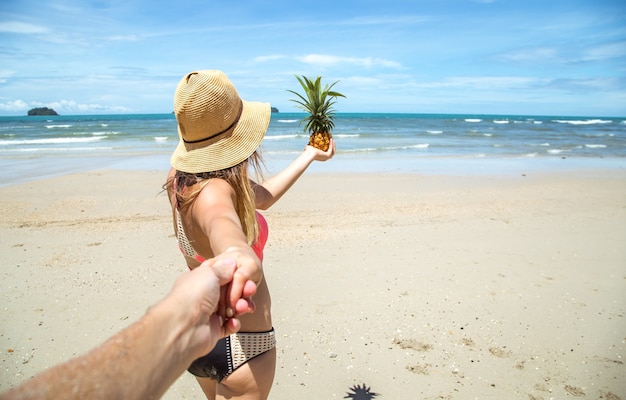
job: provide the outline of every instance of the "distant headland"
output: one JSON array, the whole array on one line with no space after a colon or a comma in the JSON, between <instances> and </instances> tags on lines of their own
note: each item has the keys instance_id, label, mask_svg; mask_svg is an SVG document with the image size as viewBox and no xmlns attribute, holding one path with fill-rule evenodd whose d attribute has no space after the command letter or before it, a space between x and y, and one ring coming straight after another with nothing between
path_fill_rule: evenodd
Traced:
<instances>
[{"instance_id":1,"label":"distant headland","mask_svg":"<svg viewBox=\"0 0 626 400\"><path fill-rule=\"evenodd\" d=\"M42 107L38 108L34 108L28 111L28 116L54 116L59 114L54 110L50 108L45 107Z\"/></svg>"},{"instance_id":2,"label":"distant headland","mask_svg":"<svg viewBox=\"0 0 626 400\"><path fill-rule=\"evenodd\" d=\"M271 107L271 112L274 113L279 113L279 112L278 108L274 107Z\"/></svg>"}]
</instances>

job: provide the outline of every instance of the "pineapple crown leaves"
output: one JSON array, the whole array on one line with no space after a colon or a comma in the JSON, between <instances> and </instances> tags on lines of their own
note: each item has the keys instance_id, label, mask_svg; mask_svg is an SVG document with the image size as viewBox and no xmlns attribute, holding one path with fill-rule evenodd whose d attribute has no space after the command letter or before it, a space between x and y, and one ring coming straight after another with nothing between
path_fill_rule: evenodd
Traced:
<instances>
[{"instance_id":1,"label":"pineapple crown leaves","mask_svg":"<svg viewBox=\"0 0 626 400\"><path fill-rule=\"evenodd\" d=\"M296 78L304 90L305 96L292 90L287 90L299 97L291 100L299 105L297 107L310 114L300 121L300 125L304 124L304 131L308 131L311 133L329 133L334 127L334 111L333 107L336 102L336 97L346 97L341 93L331 90L339 81L322 86L320 75L315 80L302 76L303 77L296 76Z\"/></svg>"}]
</instances>

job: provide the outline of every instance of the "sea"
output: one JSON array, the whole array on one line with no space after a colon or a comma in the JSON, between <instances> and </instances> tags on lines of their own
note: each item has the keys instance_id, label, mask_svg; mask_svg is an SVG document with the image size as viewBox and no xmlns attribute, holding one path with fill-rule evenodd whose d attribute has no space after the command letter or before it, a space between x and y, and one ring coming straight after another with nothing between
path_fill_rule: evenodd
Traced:
<instances>
[{"instance_id":1,"label":"sea","mask_svg":"<svg viewBox=\"0 0 626 400\"><path fill-rule=\"evenodd\" d=\"M522 174L537 170L577 170L583 168L626 169L626 118L504 115L401 114L391 113L337 113L333 135L338 149L332 161L312 164L310 172L462 174ZM173 114L44 116L0 117L0 187L70 173L106 169L143 170L168 170L170 156L178 141L176 120ZM302 151L309 138L300 124L303 113L273 113L269 127L261 147L266 166L265 175L271 175L287 165Z\"/></svg>"}]
</instances>

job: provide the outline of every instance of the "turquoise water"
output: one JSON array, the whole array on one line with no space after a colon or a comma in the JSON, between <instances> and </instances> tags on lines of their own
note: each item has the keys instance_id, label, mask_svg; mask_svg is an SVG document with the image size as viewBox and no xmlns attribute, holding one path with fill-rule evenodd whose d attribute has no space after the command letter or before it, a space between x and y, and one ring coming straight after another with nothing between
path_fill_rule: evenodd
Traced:
<instances>
[{"instance_id":1,"label":"turquoise water","mask_svg":"<svg viewBox=\"0 0 626 400\"><path fill-rule=\"evenodd\" d=\"M329 163L316 163L311 169L315 171L366 172L390 171L405 172L467 172L468 168L478 171L496 171L500 168L556 168L584 164L623 168L626 164L626 118L538 116L398 114L339 113L334 134L338 149L337 156ZM167 169L170 155L177 143L176 121L172 114L149 114L145 115L104 115L90 116L0 117L0 186L69 172L105 168L148 169ZM302 113L274 113L262 147L269 174L281 168L301 151L308 138L299 125Z\"/></svg>"}]
</instances>

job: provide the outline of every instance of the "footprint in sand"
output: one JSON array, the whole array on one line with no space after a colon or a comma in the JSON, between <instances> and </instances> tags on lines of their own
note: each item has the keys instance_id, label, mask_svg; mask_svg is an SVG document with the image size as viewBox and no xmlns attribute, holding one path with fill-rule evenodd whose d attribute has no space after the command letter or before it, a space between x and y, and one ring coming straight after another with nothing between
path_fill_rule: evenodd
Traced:
<instances>
[{"instance_id":1,"label":"footprint in sand","mask_svg":"<svg viewBox=\"0 0 626 400\"><path fill-rule=\"evenodd\" d=\"M565 385L564 389L565 389L566 392L574 396L585 396L585 393L583 389L581 388L569 385Z\"/></svg>"},{"instance_id":2,"label":"footprint in sand","mask_svg":"<svg viewBox=\"0 0 626 400\"><path fill-rule=\"evenodd\" d=\"M499 358L506 358L511 356L511 352L507 350L501 348L495 347L490 347L489 350L490 353L495 356Z\"/></svg>"},{"instance_id":3,"label":"footprint in sand","mask_svg":"<svg viewBox=\"0 0 626 400\"><path fill-rule=\"evenodd\" d=\"M416 374L427 375L429 375L430 372L429 367L431 366L430 364L426 364L420 365L421 364L418 364L414 365L409 365L405 368L409 371Z\"/></svg>"},{"instance_id":4,"label":"footprint in sand","mask_svg":"<svg viewBox=\"0 0 626 400\"><path fill-rule=\"evenodd\" d=\"M414 339L399 339L395 338L393 343L398 346L402 349L411 349L420 352L430 351L433 347L432 345L426 343L420 342Z\"/></svg>"}]
</instances>

